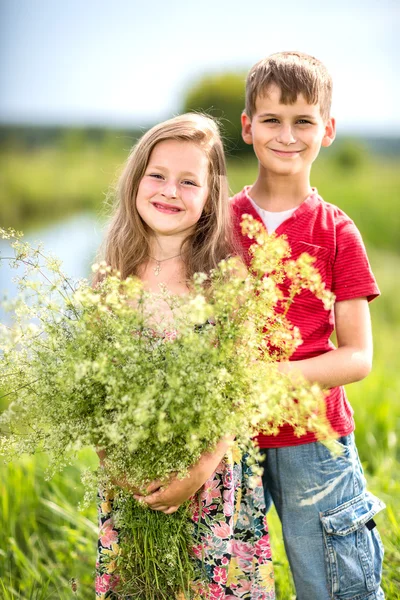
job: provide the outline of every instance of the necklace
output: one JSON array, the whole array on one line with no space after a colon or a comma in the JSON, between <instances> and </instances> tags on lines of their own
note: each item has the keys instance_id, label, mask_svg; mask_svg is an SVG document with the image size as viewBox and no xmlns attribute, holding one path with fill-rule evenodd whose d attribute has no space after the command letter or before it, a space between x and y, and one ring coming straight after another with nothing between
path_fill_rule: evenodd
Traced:
<instances>
[{"instance_id":1,"label":"necklace","mask_svg":"<svg viewBox=\"0 0 400 600\"><path fill-rule=\"evenodd\" d=\"M153 270L156 277L157 276L158 276L161 270L161 263L172 259L177 257L181 256L181 253L178 253L180 254L168 258L159 260L149 255L148 255L154 262L155 260L156 265Z\"/></svg>"}]
</instances>

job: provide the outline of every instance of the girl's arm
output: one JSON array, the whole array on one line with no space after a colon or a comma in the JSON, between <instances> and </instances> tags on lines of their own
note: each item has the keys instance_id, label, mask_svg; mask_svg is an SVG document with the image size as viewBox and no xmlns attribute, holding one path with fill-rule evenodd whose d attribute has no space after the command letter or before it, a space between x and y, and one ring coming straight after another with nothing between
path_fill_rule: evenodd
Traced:
<instances>
[{"instance_id":1,"label":"girl's arm","mask_svg":"<svg viewBox=\"0 0 400 600\"><path fill-rule=\"evenodd\" d=\"M336 303L334 308L336 333L338 347L334 350L313 358L290 362L280 363L279 367L282 372L289 373L295 377L296 372L300 372L307 380L317 383L326 388L330 388L347 384L361 380L367 376L371 370L373 349L371 323L367 298L357 298Z\"/></svg>"},{"instance_id":2,"label":"girl's arm","mask_svg":"<svg viewBox=\"0 0 400 600\"><path fill-rule=\"evenodd\" d=\"M234 437L222 439L217 445L214 451L210 453L204 453L196 464L189 469L189 475L183 479L172 478L166 487L161 487L163 482L157 481L153 482L148 486L147 491L152 493L147 496L135 495L134 497L142 502L147 504L150 508L170 514L178 510L179 506L191 497L198 491L214 472L224 456L226 452L233 442Z\"/></svg>"}]
</instances>

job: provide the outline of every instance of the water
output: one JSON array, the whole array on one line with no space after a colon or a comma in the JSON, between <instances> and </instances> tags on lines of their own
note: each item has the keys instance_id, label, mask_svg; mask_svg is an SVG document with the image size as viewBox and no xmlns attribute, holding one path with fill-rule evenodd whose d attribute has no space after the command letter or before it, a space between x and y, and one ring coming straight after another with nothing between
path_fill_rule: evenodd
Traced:
<instances>
[{"instance_id":1,"label":"water","mask_svg":"<svg viewBox=\"0 0 400 600\"><path fill-rule=\"evenodd\" d=\"M31 233L23 238L34 246L42 241L44 253L51 253L62 261L62 270L68 277L81 278L90 276L90 266L95 260L97 250L101 243L103 236L103 225L91 213L84 213L67 219ZM12 280L23 273L23 269L14 269L10 268L7 261L0 261L0 299L6 294L9 299L13 298L17 293L17 286ZM7 241L0 240L0 256L13 256L12 252ZM0 323L10 320L0 305Z\"/></svg>"}]
</instances>

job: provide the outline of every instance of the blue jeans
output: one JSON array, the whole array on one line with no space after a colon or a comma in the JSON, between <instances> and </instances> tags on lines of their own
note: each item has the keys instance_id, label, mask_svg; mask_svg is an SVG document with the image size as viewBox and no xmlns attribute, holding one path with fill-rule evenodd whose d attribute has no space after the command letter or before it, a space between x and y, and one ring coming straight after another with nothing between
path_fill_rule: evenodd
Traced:
<instances>
[{"instance_id":1,"label":"blue jeans","mask_svg":"<svg viewBox=\"0 0 400 600\"><path fill-rule=\"evenodd\" d=\"M343 451L341 455L335 456L322 444L318 442L292 447L273 449L262 449L261 453L265 456L263 480L267 511L273 501L281 521L285 547L294 580L298 600L381 600L385 597L380 586L383 554L383 547L373 519L374 515L386 507L381 501L366 490L366 483L352 434L338 439Z\"/></svg>"}]
</instances>

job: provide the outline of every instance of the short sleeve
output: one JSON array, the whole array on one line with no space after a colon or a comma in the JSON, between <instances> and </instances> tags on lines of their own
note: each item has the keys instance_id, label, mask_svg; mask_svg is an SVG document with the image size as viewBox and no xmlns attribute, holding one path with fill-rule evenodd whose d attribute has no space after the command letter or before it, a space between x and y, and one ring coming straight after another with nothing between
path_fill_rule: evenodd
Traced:
<instances>
[{"instance_id":1,"label":"short sleeve","mask_svg":"<svg viewBox=\"0 0 400 600\"><path fill-rule=\"evenodd\" d=\"M336 230L336 250L333 268L332 290L336 297L337 302L366 296L369 302L380 294L379 289L371 269L363 241L360 233L354 223L348 217L344 217L337 223Z\"/></svg>"}]
</instances>

